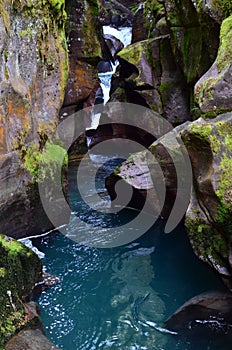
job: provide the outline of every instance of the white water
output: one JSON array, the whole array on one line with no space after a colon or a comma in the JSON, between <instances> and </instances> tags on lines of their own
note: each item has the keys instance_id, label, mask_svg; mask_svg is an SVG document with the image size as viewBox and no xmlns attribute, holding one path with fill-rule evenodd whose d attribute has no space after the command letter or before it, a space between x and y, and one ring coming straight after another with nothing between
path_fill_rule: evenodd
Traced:
<instances>
[{"instance_id":1,"label":"white water","mask_svg":"<svg viewBox=\"0 0 232 350\"><path fill-rule=\"evenodd\" d=\"M129 46L127 45L131 44L132 36L132 27L121 27L118 29L114 28L110 26L103 26L103 31L104 35L108 34L112 35L118 39L123 43L124 47Z\"/></svg>"},{"instance_id":2,"label":"white water","mask_svg":"<svg viewBox=\"0 0 232 350\"><path fill-rule=\"evenodd\" d=\"M119 63L117 59L114 64L111 61L112 71L111 71L104 73L99 73L98 75L100 80L100 84L103 92L103 101L104 105L108 102L110 98L111 80L111 79L116 70ZM110 26L103 26L103 33L112 35L123 43L124 47L130 45L132 38L132 27L122 27L118 29L114 28ZM91 116L91 124L89 128L87 129L92 129L96 130L99 124L100 116L99 112L96 114ZM87 139L87 143L91 142Z\"/></svg>"},{"instance_id":3,"label":"white water","mask_svg":"<svg viewBox=\"0 0 232 350\"><path fill-rule=\"evenodd\" d=\"M42 259L46 256L45 255L42 251L41 253L35 246L34 247L30 239L26 238L21 239L17 240L19 241L24 244L24 245L28 247L34 251L34 253L36 253L40 259Z\"/></svg>"}]
</instances>

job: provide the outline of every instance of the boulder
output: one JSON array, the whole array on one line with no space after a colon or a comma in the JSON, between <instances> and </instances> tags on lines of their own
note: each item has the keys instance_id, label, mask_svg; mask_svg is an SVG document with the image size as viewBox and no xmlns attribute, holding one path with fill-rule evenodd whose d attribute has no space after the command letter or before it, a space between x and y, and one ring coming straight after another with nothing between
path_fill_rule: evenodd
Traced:
<instances>
[{"instance_id":1,"label":"boulder","mask_svg":"<svg viewBox=\"0 0 232 350\"><path fill-rule=\"evenodd\" d=\"M194 334L205 331L211 333L211 337L213 333L218 335L220 333L227 336L232 336L232 295L220 292L212 292L210 293L205 293L194 297L188 301L183 305L171 316L168 319L165 323L165 327L172 331L176 332L180 335L186 335L189 333Z\"/></svg>"},{"instance_id":2,"label":"boulder","mask_svg":"<svg viewBox=\"0 0 232 350\"><path fill-rule=\"evenodd\" d=\"M109 34L105 34L104 37L106 44L107 45L112 56L114 58L119 51L124 47L123 43L118 39L113 36L114 35Z\"/></svg>"},{"instance_id":3,"label":"boulder","mask_svg":"<svg viewBox=\"0 0 232 350\"><path fill-rule=\"evenodd\" d=\"M97 67L98 73L105 73L113 71L112 65L110 61L104 61L102 60L98 62Z\"/></svg>"},{"instance_id":4,"label":"boulder","mask_svg":"<svg viewBox=\"0 0 232 350\"><path fill-rule=\"evenodd\" d=\"M191 244L195 252L198 257L212 266L219 274L229 288L232 289L232 252L231 248L232 236L232 232L231 219L232 215L231 194L232 189L231 184L232 169L231 158L232 151L231 144L232 113L226 113L212 120L207 119L206 122L201 118L194 122L190 127L183 131L181 135L189 154L192 163L193 179L193 191L188 209L186 215L186 226L188 231Z\"/></svg>"}]
</instances>

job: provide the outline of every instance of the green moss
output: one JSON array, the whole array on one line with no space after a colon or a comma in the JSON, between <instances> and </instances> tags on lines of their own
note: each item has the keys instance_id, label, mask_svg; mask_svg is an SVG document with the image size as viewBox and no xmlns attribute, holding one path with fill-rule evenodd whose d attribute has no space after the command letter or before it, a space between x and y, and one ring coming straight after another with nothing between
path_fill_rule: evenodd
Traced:
<instances>
[{"instance_id":1,"label":"green moss","mask_svg":"<svg viewBox=\"0 0 232 350\"><path fill-rule=\"evenodd\" d=\"M218 71L221 72L227 65L231 63L232 51L232 44L231 46L232 40L232 15L226 19L222 22L220 34L220 43L217 60L218 67ZM232 1L231 3L231 8L232 6Z\"/></svg>"},{"instance_id":2,"label":"green moss","mask_svg":"<svg viewBox=\"0 0 232 350\"><path fill-rule=\"evenodd\" d=\"M209 136L211 148L216 155L219 153L220 149L220 142L217 136L213 135L211 135Z\"/></svg>"},{"instance_id":3,"label":"green moss","mask_svg":"<svg viewBox=\"0 0 232 350\"><path fill-rule=\"evenodd\" d=\"M166 14L165 13L164 5L157 0L146 0L144 6L144 12L145 26L148 31L148 38L150 38L152 34L152 32L158 19Z\"/></svg>"},{"instance_id":4,"label":"green moss","mask_svg":"<svg viewBox=\"0 0 232 350\"><path fill-rule=\"evenodd\" d=\"M203 124L199 125L193 124L190 127L191 131L195 134L194 135L201 139L205 141L209 141L209 136L211 135L212 131L212 127L211 125Z\"/></svg>"},{"instance_id":5,"label":"green moss","mask_svg":"<svg viewBox=\"0 0 232 350\"><path fill-rule=\"evenodd\" d=\"M66 151L63 146L63 145L50 142L48 140L49 129L45 129L39 126L39 143L34 143L28 144L26 141L28 131L23 129L14 142L14 149L18 151L20 161L31 175L33 183L44 180L48 177L53 179L56 171L62 170L62 174L63 178L65 175L68 163L68 156ZM47 146L44 148L45 144Z\"/></svg>"},{"instance_id":6,"label":"green moss","mask_svg":"<svg viewBox=\"0 0 232 350\"><path fill-rule=\"evenodd\" d=\"M7 341L11 337L23 327L27 324L23 302L24 298L30 294L35 283L38 282L42 272L42 263L35 253L19 242L9 237L0 234L0 303L1 307L0 322L0 349L4 349L4 346Z\"/></svg>"},{"instance_id":7,"label":"green moss","mask_svg":"<svg viewBox=\"0 0 232 350\"><path fill-rule=\"evenodd\" d=\"M22 252L24 247L23 247L21 243L15 240L11 240L7 241L4 237L5 236L0 236L0 244L8 251L10 255L16 255Z\"/></svg>"},{"instance_id":8,"label":"green moss","mask_svg":"<svg viewBox=\"0 0 232 350\"><path fill-rule=\"evenodd\" d=\"M101 51L101 47L99 38L97 32L97 18L99 11L100 6L97 0L88 0L86 1L87 7L85 14L85 20L84 20L82 29L84 40L84 48L83 50L86 57L93 60L93 62L102 57Z\"/></svg>"},{"instance_id":9,"label":"green moss","mask_svg":"<svg viewBox=\"0 0 232 350\"><path fill-rule=\"evenodd\" d=\"M135 65L138 64L142 57L143 53L143 49L144 49L140 42L125 48L121 50L118 54L121 58L129 62L130 63Z\"/></svg>"},{"instance_id":10,"label":"green moss","mask_svg":"<svg viewBox=\"0 0 232 350\"><path fill-rule=\"evenodd\" d=\"M31 39L33 35L32 29L31 28L27 28L27 29L19 31L18 33L21 39L25 39L27 35L28 36L31 38L29 39Z\"/></svg>"},{"instance_id":11,"label":"green moss","mask_svg":"<svg viewBox=\"0 0 232 350\"><path fill-rule=\"evenodd\" d=\"M212 228L204 219L200 218L190 219L192 218L186 218L185 225L188 231L190 240L194 250L200 258L201 257L206 261L211 261L210 257L212 257L215 263L221 266L225 266L224 259L227 255L228 248L226 242L221 235Z\"/></svg>"}]
</instances>

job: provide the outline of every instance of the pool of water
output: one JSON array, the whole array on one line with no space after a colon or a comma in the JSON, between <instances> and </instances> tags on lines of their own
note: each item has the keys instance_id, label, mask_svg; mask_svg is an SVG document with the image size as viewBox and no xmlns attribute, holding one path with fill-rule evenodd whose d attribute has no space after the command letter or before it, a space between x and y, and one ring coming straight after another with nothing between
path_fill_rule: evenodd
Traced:
<instances>
[{"instance_id":1,"label":"pool of water","mask_svg":"<svg viewBox=\"0 0 232 350\"><path fill-rule=\"evenodd\" d=\"M34 240L36 247L45 254L43 262L47 271L60 277L61 283L43 293L38 300L42 311L41 315L47 336L60 348L66 350L76 350L115 349L132 350L136 349L147 350L197 350L227 350L231 348L224 338L201 337L192 339L180 339L178 335L170 334L163 328L163 322L179 307L186 301L197 294L214 289L222 291L223 287L217 276L195 257L187 238L184 228L180 225L171 234L163 234L164 222L159 221L147 232L143 236L129 244L120 247L104 249L88 247L75 242L57 232L45 238ZM70 180L70 199L73 210L81 209L81 201L74 189L74 183L75 171L71 171ZM135 214L128 209L123 212L125 219ZM89 212L84 205L82 215L89 217ZM104 215L97 219L104 222Z\"/></svg>"}]
</instances>

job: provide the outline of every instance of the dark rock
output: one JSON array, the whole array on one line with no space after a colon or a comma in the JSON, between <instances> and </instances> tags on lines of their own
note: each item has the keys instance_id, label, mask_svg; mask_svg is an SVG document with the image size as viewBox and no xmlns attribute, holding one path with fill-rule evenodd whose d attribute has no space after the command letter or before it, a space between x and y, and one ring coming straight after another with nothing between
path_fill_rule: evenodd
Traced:
<instances>
[{"instance_id":1,"label":"dark rock","mask_svg":"<svg viewBox=\"0 0 232 350\"><path fill-rule=\"evenodd\" d=\"M231 112L206 121L201 118L192 123L188 122L176 128L171 132L167 132L149 147L150 152L145 151L134 154L117 168L107 181L107 188L113 200L115 196L115 183L120 179L135 192L130 203L132 207L138 208L148 196L150 210L155 214L168 219L176 202L178 203L178 208L183 208L182 214L178 214L180 222L187 210L185 221L191 244L196 255L202 260L210 265L219 275L228 288L232 289L232 260L231 237L232 230L231 223L231 170L231 148L228 141L231 137ZM177 135L182 138L185 148L174 142ZM166 190L164 204L160 190L164 184ZM188 155L191 162L189 165ZM193 181L191 175L193 171ZM178 169L178 178L176 172ZM190 191L192 185L192 194Z\"/></svg>"},{"instance_id":2,"label":"dark rock","mask_svg":"<svg viewBox=\"0 0 232 350\"><path fill-rule=\"evenodd\" d=\"M174 313L165 323L165 327L172 331L177 332L179 335L189 333L195 334L200 332L207 331L211 333L211 335L220 333L232 336L232 295L216 292L212 292L199 295L189 300Z\"/></svg>"},{"instance_id":3,"label":"dark rock","mask_svg":"<svg viewBox=\"0 0 232 350\"><path fill-rule=\"evenodd\" d=\"M144 15L144 8L142 5L141 7L135 14L132 24L132 43L133 43L144 40L148 38L148 31L149 31L146 25L146 19Z\"/></svg>"},{"instance_id":4,"label":"dark rock","mask_svg":"<svg viewBox=\"0 0 232 350\"><path fill-rule=\"evenodd\" d=\"M152 109L160 113L169 121L174 125L176 125L190 119L190 94L182 72L176 64L171 48L169 34L155 39L144 40L133 44L126 48L120 51L118 55L121 60L120 76L126 80L125 87L126 92L126 84L130 84L128 91L134 90L146 101L146 105ZM127 67L131 67L130 71Z\"/></svg>"},{"instance_id":5,"label":"dark rock","mask_svg":"<svg viewBox=\"0 0 232 350\"><path fill-rule=\"evenodd\" d=\"M114 58L119 51L124 47L123 43L118 39L113 36L114 35L106 34L104 37L106 44L108 47L113 58Z\"/></svg>"},{"instance_id":6,"label":"dark rock","mask_svg":"<svg viewBox=\"0 0 232 350\"><path fill-rule=\"evenodd\" d=\"M110 61L100 61L97 65L97 66L98 73L104 73L108 72L113 71L112 65Z\"/></svg>"}]
</instances>

